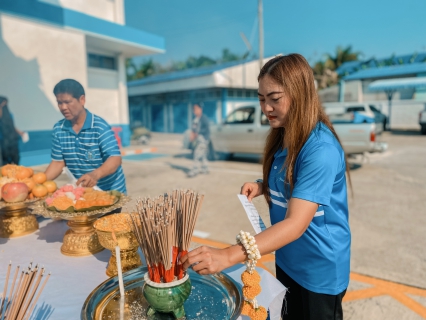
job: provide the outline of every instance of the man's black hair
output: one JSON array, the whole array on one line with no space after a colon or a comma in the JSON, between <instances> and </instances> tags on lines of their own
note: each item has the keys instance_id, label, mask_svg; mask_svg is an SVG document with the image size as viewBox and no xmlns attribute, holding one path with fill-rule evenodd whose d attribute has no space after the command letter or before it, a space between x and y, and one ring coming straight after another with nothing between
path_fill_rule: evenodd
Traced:
<instances>
[{"instance_id":1,"label":"man's black hair","mask_svg":"<svg viewBox=\"0 0 426 320\"><path fill-rule=\"evenodd\" d=\"M66 93L72 95L75 99L79 99L82 95L86 95L83 87L80 83L75 80L71 79L63 79L65 80L61 80L58 84L56 84L53 90L54 95L56 96L60 94Z\"/></svg>"},{"instance_id":2,"label":"man's black hair","mask_svg":"<svg viewBox=\"0 0 426 320\"><path fill-rule=\"evenodd\" d=\"M0 97L0 103L3 103L5 100L7 102L8 101L7 97L1 96Z\"/></svg>"},{"instance_id":3,"label":"man's black hair","mask_svg":"<svg viewBox=\"0 0 426 320\"><path fill-rule=\"evenodd\" d=\"M203 109L204 105L204 103L200 101L198 102L193 103L193 106L197 105L199 108Z\"/></svg>"}]
</instances>

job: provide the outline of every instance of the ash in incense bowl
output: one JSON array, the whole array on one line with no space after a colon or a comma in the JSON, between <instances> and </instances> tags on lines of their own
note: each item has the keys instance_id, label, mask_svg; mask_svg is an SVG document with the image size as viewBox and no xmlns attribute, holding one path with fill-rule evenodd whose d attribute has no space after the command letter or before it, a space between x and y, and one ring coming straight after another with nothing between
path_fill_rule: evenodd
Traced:
<instances>
[{"instance_id":1,"label":"ash in incense bowl","mask_svg":"<svg viewBox=\"0 0 426 320\"><path fill-rule=\"evenodd\" d=\"M183 319L185 316L184 306L183 305L190 295L192 286L188 274L185 275L182 279L167 283L157 283L150 280L147 272L144 277L145 281L143 289L143 294L150 306L147 313L148 316L153 316L156 312L165 313L172 313L176 319Z\"/></svg>"}]
</instances>

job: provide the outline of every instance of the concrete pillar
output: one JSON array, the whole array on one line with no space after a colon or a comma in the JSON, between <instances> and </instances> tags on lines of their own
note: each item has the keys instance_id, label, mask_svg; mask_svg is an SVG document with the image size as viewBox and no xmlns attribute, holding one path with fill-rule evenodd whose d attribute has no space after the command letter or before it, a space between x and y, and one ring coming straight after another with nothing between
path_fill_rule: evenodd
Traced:
<instances>
[{"instance_id":1,"label":"concrete pillar","mask_svg":"<svg viewBox=\"0 0 426 320\"><path fill-rule=\"evenodd\" d=\"M125 25L125 15L124 0L114 0L114 19L117 24Z\"/></svg>"},{"instance_id":2,"label":"concrete pillar","mask_svg":"<svg viewBox=\"0 0 426 320\"><path fill-rule=\"evenodd\" d=\"M124 147L130 145L130 136L131 134L129 126L129 108L128 104L127 83L126 77L125 58L123 54L119 54L117 58L118 83L118 101L119 117L117 120L117 124L121 125L123 129L122 134L122 143Z\"/></svg>"},{"instance_id":3,"label":"concrete pillar","mask_svg":"<svg viewBox=\"0 0 426 320\"><path fill-rule=\"evenodd\" d=\"M225 118L226 120L227 112L227 99L228 89L226 88L222 88L221 96L222 112L222 117L221 115L222 122Z\"/></svg>"},{"instance_id":4,"label":"concrete pillar","mask_svg":"<svg viewBox=\"0 0 426 320\"><path fill-rule=\"evenodd\" d=\"M344 80L340 80L339 85L339 102L344 102L345 96L345 82Z\"/></svg>"}]
</instances>

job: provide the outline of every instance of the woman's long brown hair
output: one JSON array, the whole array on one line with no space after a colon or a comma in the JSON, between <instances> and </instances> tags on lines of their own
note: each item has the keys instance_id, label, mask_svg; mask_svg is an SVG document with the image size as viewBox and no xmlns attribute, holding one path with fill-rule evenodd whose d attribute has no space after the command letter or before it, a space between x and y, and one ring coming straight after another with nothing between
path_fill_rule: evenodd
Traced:
<instances>
[{"instance_id":1,"label":"woman's long brown hair","mask_svg":"<svg viewBox=\"0 0 426 320\"><path fill-rule=\"evenodd\" d=\"M259 82L264 76L268 75L283 87L284 94L288 96L291 102L289 110L286 116L285 124L285 128L271 128L266 140L263 161L263 190L267 190L264 195L268 203L272 202L269 194L268 181L270 171L274 158L274 154L280 149L284 148L284 140L288 151L287 156L284 166L286 169L285 180L290 186L290 193L293 189L294 185L294 169L297 158L301 149L308 139L310 134L319 121L327 126L338 141L341 144L339 139L330 121L320 103L318 95L315 86L313 71L304 57L298 54L291 54L289 55L276 57L268 61L261 70L258 77ZM349 177L349 169L346 161L346 170Z\"/></svg>"}]
</instances>

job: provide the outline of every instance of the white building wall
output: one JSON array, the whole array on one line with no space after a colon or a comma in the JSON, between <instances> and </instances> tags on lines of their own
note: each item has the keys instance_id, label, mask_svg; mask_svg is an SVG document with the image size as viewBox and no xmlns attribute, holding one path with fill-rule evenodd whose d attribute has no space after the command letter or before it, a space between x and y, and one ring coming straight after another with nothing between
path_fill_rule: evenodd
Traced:
<instances>
[{"instance_id":1,"label":"white building wall","mask_svg":"<svg viewBox=\"0 0 426 320\"><path fill-rule=\"evenodd\" d=\"M117 70L110 70L87 67L87 53L84 34L74 31L66 30L50 25L1 14L0 19L0 61L3 61L0 74L0 95L7 96L9 100L9 106L14 115L16 125L19 129L27 131L51 130L55 122L63 118L57 107L56 99L53 93L53 88L62 79L71 78L76 80L82 84L86 92L86 107L92 112L102 117L110 124L128 124L128 108L124 69L123 65ZM124 64L124 60L116 56L119 66Z\"/></svg>"},{"instance_id":2,"label":"white building wall","mask_svg":"<svg viewBox=\"0 0 426 320\"><path fill-rule=\"evenodd\" d=\"M123 0L38 0L38 1L69 9L80 12L102 19L117 23L124 24L124 5Z\"/></svg>"},{"instance_id":3,"label":"white building wall","mask_svg":"<svg viewBox=\"0 0 426 320\"><path fill-rule=\"evenodd\" d=\"M86 88L86 105L87 109L106 120L109 124L120 124L120 114L118 89L118 72L113 70L107 70L95 68L88 68L88 84Z\"/></svg>"},{"instance_id":4,"label":"white building wall","mask_svg":"<svg viewBox=\"0 0 426 320\"><path fill-rule=\"evenodd\" d=\"M72 78L82 83L83 87L87 87L86 55L84 35L75 32L63 30L46 24L40 24L27 20L0 14L0 61L2 61L2 69L0 75L0 95L8 96L10 107L15 116L16 126L22 130L48 130L52 128L55 122L62 118L52 91L56 83L65 78Z\"/></svg>"}]
</instances>

